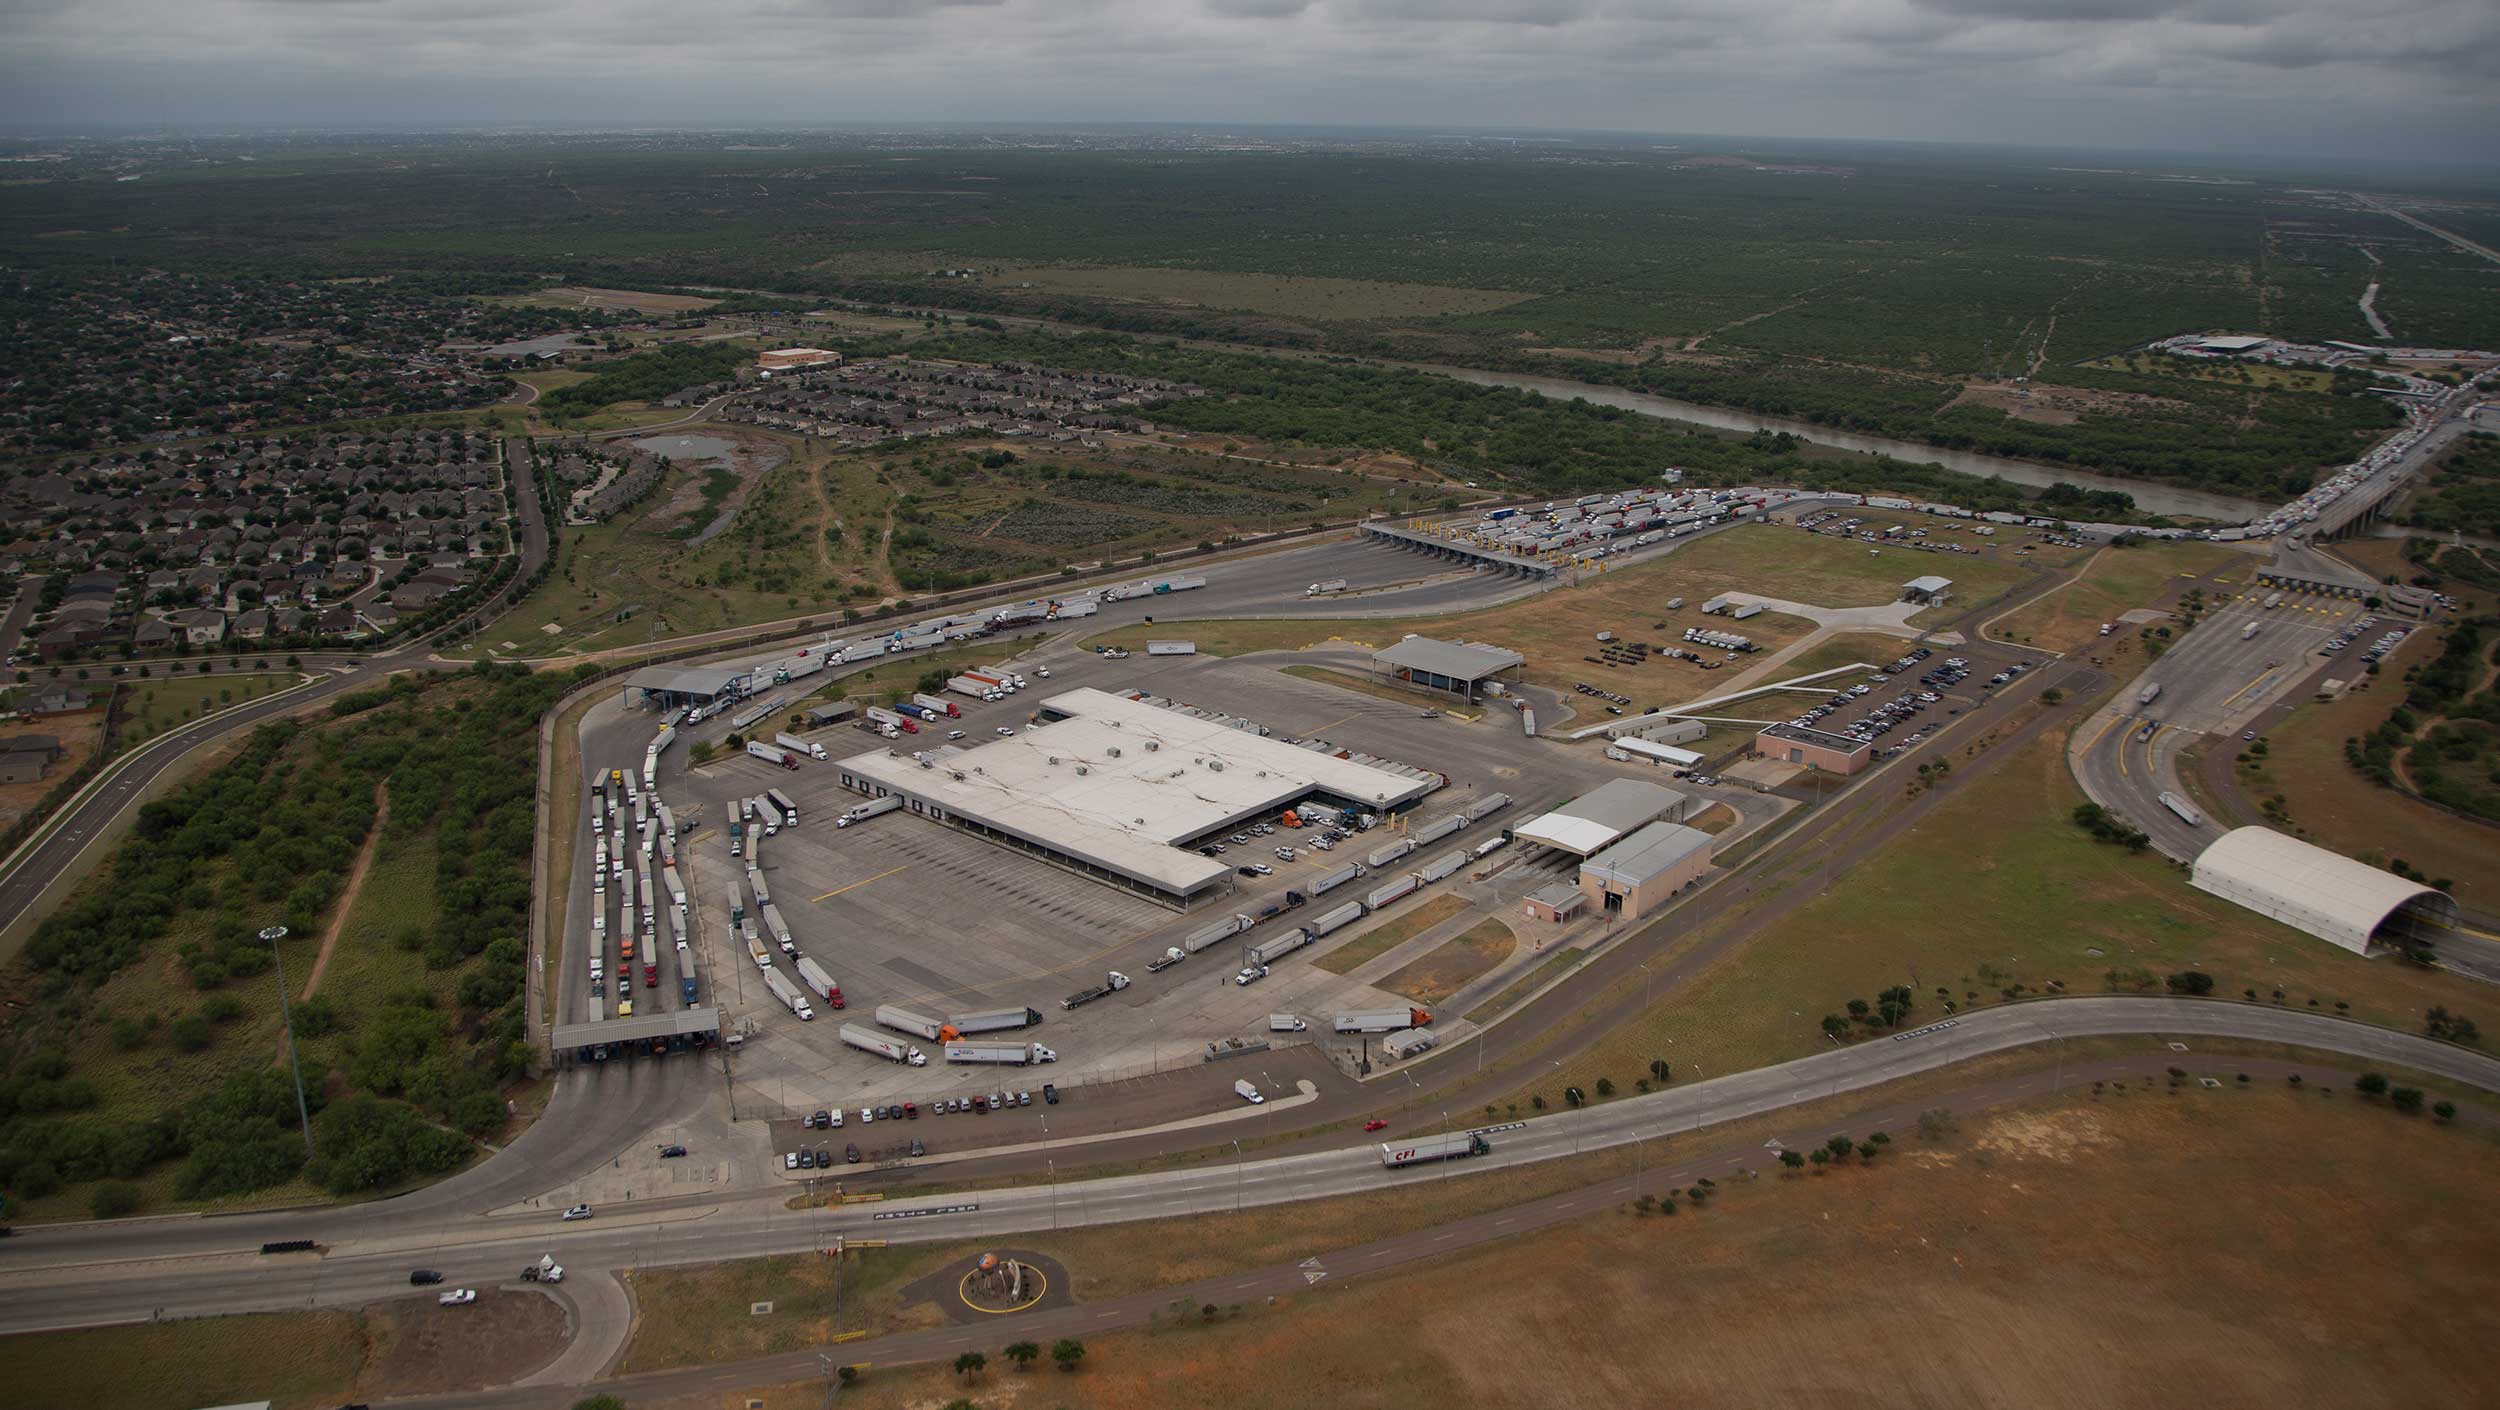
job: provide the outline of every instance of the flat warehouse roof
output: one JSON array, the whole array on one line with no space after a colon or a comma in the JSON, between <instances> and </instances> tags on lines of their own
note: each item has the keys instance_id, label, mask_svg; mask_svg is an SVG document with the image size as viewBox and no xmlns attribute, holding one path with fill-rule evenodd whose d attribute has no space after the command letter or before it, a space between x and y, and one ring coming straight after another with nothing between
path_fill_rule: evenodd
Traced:
<instances>
[{"instance_id":1,"label":"flat warehouse roof","mask_svg":"<svg viewBox=\"0 0 2500 1410\"><path fill-rule=\"evenodd\" d=\"M1583 872L1627 886L1639 885L1668 871L1697 853L1708 851L1714 843L1711 834L1679 824L1655 821L1583 864Z\"/></svg>"},{"instance_id":2,"label":"flat warehouse roof","mask_svg":"<svg viewBox=\"0 0 2500 1410\"><path fill-rule=\"evenodd\" d=\"M747 675L746 669L712 668L689 669L657 666L640 669L626 678L625 685L649 692L665 691L693 695L714 696L724 692Z\"/></svg>"},{"instance_id":3,"label":"flat warehouse roof","mask_svg":"<svg viewBox=\"0 0 2500 1410\"><path fill-rule=\"evenodd\" d=\"M1925 575L1909 581L1903 585L1905 590L1928 593L1942 592L1951 586L1951 579L1936 575Z\"/></svg>"},{"instance_id":4,"label":"flat warehouse roof","mask_svg":"<svg viewBox=\"0 0 2500 1410\"><path fill-rule=\"evenodd\" d=\"M1687 797L1680 792L1637 780L1616 779L1560 808L1548 812L1514 829L1514 835L1587 857L1651 821L1679 810Z\"/></svg>"},{"instance_id":5,"label":"flat warehouse roof","mask_svg":"<svg viewBox=\"0 0 2500 1410\"><path fill-rule=\"evenodd\" d=\"M551 1032L551 1046L559 1050L701 1033L717 1033L721 1027L718 1009L706 1008L640 1015L636 1017L557 1026Z\"/></svg>"},{"instance_id":6,"label":"flat warehouse roof","mask_svg":"<svg viewBox=\"0 0 2500 1410\"><path fill-rule=\"evenodd\" d=\"M1412 636L1374 654L1375 663L1433 674L1459 680L1476 680L1522 665L1525 659L1519 653L1481 643L1462 643Z\"/></svg>"},{"instance_id":7,"label":"flat warehouse roof","mask_svg":"<svg viewBox=\"0 0 2500 1410\"><path fill-rule=\"evenodd\" d=\"M1081 688L1042 702L1045 714L1060 716L1013 736L933 759L932 768L888 749L843 760L844 770L959 817L1184 896L1225 877L1231 868L1179 845L1221 826L1285 806L1317 791L1375 808L1393 807L1429 791L1432 784L1099 690Z\"/></svg>"}]
</instances>

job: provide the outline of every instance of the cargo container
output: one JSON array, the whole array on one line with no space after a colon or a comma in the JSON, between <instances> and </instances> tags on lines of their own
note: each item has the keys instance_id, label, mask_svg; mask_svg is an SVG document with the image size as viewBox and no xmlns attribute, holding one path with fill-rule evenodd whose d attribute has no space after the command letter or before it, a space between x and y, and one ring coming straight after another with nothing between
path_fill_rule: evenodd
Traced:
<instances>
[{"instance_id":1,"label":"cargo container","mask_svg":"<svg viewBox=\"0 0 2500 1410\"><path fill-rule=\"evenodd\" d=\"M1193 656L1197 650L1193 640L1149 640L1146 645L1147 654L1151 657Z\"/></svg>"},{"instance_id":2,"label":"cargo container","mask_svg":"<svg viewBox=\"0 0 2500 1410\"><path fill-rule=\"evenodd\" d=\"M775 996L803 1021L812 1021L814 1015L812 1007L805 992L777 970L768 968L763 972L766 985Z\"/></svg>"},{"instance_id":3,"label":"cargo container","mask_svg":"<svg viewBox=\"0 0 2500 1410\"><path fill-rule=\"evenodd\" d=\"M1379 1149L1380 1164L1386 1169L1456 1158L1465 1158L1489 1153L1492 1146L1481 1136L1471 1132L1453 1135L1427 1138L1405 1144L1383 1144Z\"/></svg>"},{"instance_id":4,"label":"cargo container","mask_svg":"<svg viewBox=\"0 0 2500 1410\"><path fill-rule=\"evenodd\" d=\"M1117 971L1109 971L1104 982L1072 994L1062 1001L1062 1009L1073 1009L1129 987L1131 982L1128 976ZM1150 963L1150 969L1159 969L1177 961L1180 956L1179 950L1171 950L1164 961Z\"/></svg>"},{"instance_id":5,"label":"cargo container","mask_svg":"<svg viewBox=\"0 0 2500 1410\"><path fill-rule=\"evenodd\" d=\"M1314 937L1312 930L1296 927L1251 946L1249 952L1253 964L1265 965L1310 943Z\"/></svg>"},{"instance_id":6,"label":"cargo container","mask_svg":"<svg viewBox=\"0 0 2500 1410\"><path fill-rule=\"evenodd\" d=\"M956 1036L948 1026L937 1020L892 1005L881 1005L874 1011L873 1018L879 1025L933 1041L944 1041Z\"/></svg>"},{"instance_id":7,"label":"cargo container","mask_svg":"<svg viewBox=\"0 0 2500 1410\"><path fill-rule=\"evenodd\" d=\"M1313 880L1308 891L1308 895L1317 896L1346 883L1359 879L1367 874L1365 869L1357 864L1348 863L1329 870Z\"/></svg>"},{"instance_id":8,"label":"cargo container","mask_svg":"<svg viewBox=\"0 0 2500 1410\"><path fill-rule=\"evenodd\" d=\"M1409 835L1413 844L1418 847L1427 845L1451 834L1466 825L1466 818L1459 814L1449 814L1414 828Z\"/></svg>"},{"instance_id":9,"label":"cargo container","mask_svg":"<svg viewBox=\"0 0 2500 1410\"><path fill-rule=\"evenodd\" d=\"M828 754L822 745L809 742L782 731L774 735L774 744L797 755L820 761L827 759Z\"/></svg>"},{"instance_id":10,"label":"cargo container","mask_svg":"<svg viewBox=\"0 0 2500 1410\"><path fill-rule=\"evenodd\" d=\"M1042 1020L1042 1013L1029 1007L1021 1007L950 1015L947 1021L960 1034L965 1035L1021 1029L1038 1025Z\"/></svg>"},{"instance_id":11,"label":"cargo container","mask_svg":"<svg viewBox=\"0 0 2500 1410\"><path fill-rule=\"evenodd\" d=\"M1334 1015L1333 1028L1336 1033L1380 1033L1429 1025L1434 1017L1424 1009L1405 1008L1347 1012Z\"/></svg>"},{"instance_id":12,"label":"cargo container","mask_svg":"<svg viewBox=\"0 0 2500 1410\"><path fill-rule=\"evenodd\" d=\"M900 808L903 800L898 796L889 796L853 805L836 820L836 828L844 828Z\"/></svg>"},{"instance_id":13,"label":"cargo container","mask_svg":"<svg viewBox=\"0 0 2500 1410\"><path fill-rule=\"evenodd\" d=\"M1407 873L1371 891L1365 901L1366 911L1375 911L1392 904L1417 890L1420 885L1420 879L1415 873Z\"/></svg>"},{"instance_id":14,"label":"cargo container","mask_svg":"<svg viewBox=\"0 0 2500 1410\"><path fill-rule=\"evenodd\" d=\"M785 954L794 955L798 953L793 934L775 905L768 903L760 903L760 910L763 921L779 949Z\"/></svg>"},{"instance_id":15,"label":"cargo container","mask_svg":"<svg viewBox=\"0 0 2500 1410\"><path fill-rule=\"evenodd\" d=\"M796 968L801 978L812 993L822 997L832 1009L839 1010L846 1008L846 1001L837 982L811 957L802 956L797 959Z\"/></svg>"},{"instance_id":16,"label":"cargo container","mask_svg":"<svg viewBox=\"0 0 2500 1410\"><path fill-rule=\"evenodd\" d=\"M1411 837L1375 849L1366 858L1367 864L1375 870L1403 857L1414 850L1417 844Z\"/></svg>"},{"instance_id":17,"label":"cargo container","mask_svg":"<svg viewBox=\"0 0 2500 1410\"><path fill-rule=\"evenodd\" d=\"M772 745L749 741L745 746L745 753L762 761L787 769L797 769L797 759L787 751Z\"/></svg>"},{"instance_id":18,"label":"cargo container","mask_svg":"<svg viewBox=\"0 0 2500 1410\"><path fill-rule=\"evenodd\" d=\"M960 707L938 696L922 693L915 693L911 698L914 703L949 718L959 718L961 714Z\"/></svg>"},{"instance_id":19,"label":"cargo container","mask_svg":"<svg viewBox=\"0 0 2500 1410\"><path fill-rule=\"evenodd\" d=\"M1225 939L1251 929L1254 923L1249 916L1237 914L1217 921L1190 934L1182 942L1183 951L1194 954Z\"/></svg>"},{"instance_id":20,"label":"cargo container","mask_svg":"<svg viewBox=\"0 0 2500 1410\"><path fill-rule=\"evenodd\" d=\"M1364 908L1361 902L1350 902L1313 918L1309 926L1310 933L1315 936L1324 936L1364 915Z\"/></svg>"},{"instance_id":21,"label":"cargo container","mask_svg":"<svg viewBox=\"0 0 2500 1410\"><path fill-rule=\"evenodd\" d=\"M856 1025L844 1024L839 1031L840 1040L847 1046L901 1063L916 1067L926 1065L926 1056L920 1049L894 1040Z\"/></svg>"},{"instance_id":22,"label":"cargo container","mask_svg":"<svg viewBox=\"0 0 2500 1410\"><path fill-rule=\"evenodd\" d=\"M1027 1066L1055 1061L1057 1056L1054 1050L1040 1044L960 1043L947 1043L942 1050L946 1062L960 1064L983 1064Z\"/></svg>"},{"instance_id":23,"label":"cargo container","mask_svg":"<svg viewBox=\"0 0 2500 1410\"><path fill-rule=\"evenodd\" d=\"M1381 1050L1388 1059L1396 1060L1414 1056L1438 1044L1438 1034L1428 1029L1410 1029L1389 1034L1381 1043Z\"/></svg>"},{"instance_id":24,"label":"cargo container","mask_svg":"<svg viewBox=\"0 0 2500 1410\"><path fill-rule=\"evenodd\" d=\"M783 827L795 827L799 821L797 808L791 799L780 789L767 789L765 796L782 814Z\"/></svg>"},{"instance_id":25,"label":"cargo container","mask_svg":"<svg viewBox=\"0 0 2500 1410\"><path fill-rule=\"evenodd\" d=\"M1492 793L1477 799L1464 810L1464 815L1471 824L1508 806L1512 801L1506 793Z\"/></svg>"}]
</instances>

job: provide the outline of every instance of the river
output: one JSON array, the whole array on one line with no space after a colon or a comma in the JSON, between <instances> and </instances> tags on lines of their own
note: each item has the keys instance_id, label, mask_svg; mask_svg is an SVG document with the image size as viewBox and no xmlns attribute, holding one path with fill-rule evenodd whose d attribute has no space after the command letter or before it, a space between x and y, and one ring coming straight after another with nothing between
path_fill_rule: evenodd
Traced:
<instances>
[{"instance_id":1,"label":"river","mask_svg":"<svg viewBox=\"0 0 2500 1410\"><path fill-rule=\"evenodd\" d=\"M1955 472L2042 488L2058 482L2128 494L2141 510L2153 514L2240 523L2269 515L2280 506L2150 482L2115 478L2081 470L1832 429L1807 422L1685 401L1620 388L1572 380L1426 363L1396 363L1402 367L1477 384L1531 391L1555 399L1577 398L1642 414L1724 430L1785 432L1820 446L1891 456L1912 463L1932 463Z\"/></svg>"}]
</instances>

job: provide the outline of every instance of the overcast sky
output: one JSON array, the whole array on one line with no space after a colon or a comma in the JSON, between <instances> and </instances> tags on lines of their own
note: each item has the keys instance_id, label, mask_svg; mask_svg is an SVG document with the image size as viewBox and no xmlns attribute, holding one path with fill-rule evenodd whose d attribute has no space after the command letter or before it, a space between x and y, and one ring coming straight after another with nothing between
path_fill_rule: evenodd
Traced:
<instances>
[{"instance_id":1,"label":"overcast sky","mask_svg":"<svg viewBox=\"0 0 2500 1410\"><path fill-rule=\"evenodd\" d=\"M2002 142L2348 156L2500 159L2500 0L539 0L0 0L0 124L27 126L298 124L1161 121L1492 126Z\"/></svg>"}]
</instances>

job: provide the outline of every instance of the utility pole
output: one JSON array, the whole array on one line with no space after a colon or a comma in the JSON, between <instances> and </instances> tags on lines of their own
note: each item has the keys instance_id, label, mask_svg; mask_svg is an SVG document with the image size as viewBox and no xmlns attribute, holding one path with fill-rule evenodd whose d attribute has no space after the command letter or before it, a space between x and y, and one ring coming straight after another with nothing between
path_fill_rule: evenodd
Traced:
<instances>
[{"instance_id":1,"label":"utility pole","mask_svg":"<svg viewBox=\"0 0 2500 1410\"><path fill-rule=\"evenodd\" d=\"M291 1018L291 1010L279 944L289 933L288 928L282 925L267 928L259 932L259 938L270 947L277 982L299 1117L308 1160L315 1153Z\"/></svg>"}]
</instances>

